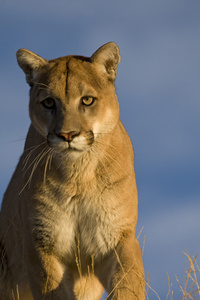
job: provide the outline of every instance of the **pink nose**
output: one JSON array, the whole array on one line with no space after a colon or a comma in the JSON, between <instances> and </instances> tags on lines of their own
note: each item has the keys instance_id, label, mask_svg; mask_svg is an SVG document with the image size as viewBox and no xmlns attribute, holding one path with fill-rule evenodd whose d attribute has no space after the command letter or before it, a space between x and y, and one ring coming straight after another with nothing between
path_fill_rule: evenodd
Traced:
<instances>
[{"instance_id":1,"label":"pink nose","mask_svg":"<svg viewBox=\"0 0 200 300\"><path fill-rule=\"evenodd\" d=\"M57 135L58 137L63 139L63 140L67 142L71 142L72 141L74 137L78 135L78 132L74 131L72 131L67 133L61 132L58 134Z\"/></svg>"}]
</instances>

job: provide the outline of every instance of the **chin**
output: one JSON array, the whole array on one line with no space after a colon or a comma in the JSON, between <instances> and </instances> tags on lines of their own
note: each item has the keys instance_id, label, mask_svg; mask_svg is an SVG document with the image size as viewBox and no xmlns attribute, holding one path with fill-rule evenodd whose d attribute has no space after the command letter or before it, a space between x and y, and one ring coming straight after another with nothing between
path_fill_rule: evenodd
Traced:
<instances>
[{"instance_id":1,"label":"chin","mask_svg":"<svg viewBox=\"0 0 200 300\"><path fill-rule=\"evenodd\" d=\"M70 160L75 160L79 158L84 155L84 154L88 152L89 148L85 149L80 149L69 147L68 148L60 147L62 148L58 147L53 147L54 153L57 153L62 159L65 158L69 159Z\"/></svg>"}]
</instances>

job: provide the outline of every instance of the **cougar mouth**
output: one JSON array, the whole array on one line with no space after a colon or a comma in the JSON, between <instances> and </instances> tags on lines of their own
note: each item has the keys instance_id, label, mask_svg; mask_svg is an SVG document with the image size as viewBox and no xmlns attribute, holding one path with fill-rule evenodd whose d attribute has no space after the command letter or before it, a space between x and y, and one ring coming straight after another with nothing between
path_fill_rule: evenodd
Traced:
<instances>
[{"instance_id":1,"label":"cougar mouth","mask_svg":"<svg viewBox=\"0 0 200 300\"><path fill-rule=\"evenodd\" d=\"M85 134L75 133L76 132L62 133L57 134L55 133L49 133L47 136L47 144L52 148L58 151L59 152L67 151L71 152L73 151L78 152L82 152L86 150L93 144L94 140L94 135L91 130Z\"/></svg>"}]
</instances>

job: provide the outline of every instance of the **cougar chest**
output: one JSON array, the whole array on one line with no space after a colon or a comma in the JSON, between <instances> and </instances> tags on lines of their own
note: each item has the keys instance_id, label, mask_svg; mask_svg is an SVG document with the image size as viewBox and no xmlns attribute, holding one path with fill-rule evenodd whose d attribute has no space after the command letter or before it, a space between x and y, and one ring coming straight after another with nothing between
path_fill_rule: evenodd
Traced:
<instances>
[{"instance_id":1,"label":"cougar chest","mask_svg":"<svg viewBox=\"0 0 200 300\"><path fill-rule=\"evenodd\" d=\"M89 194L81 199L80 196L74 196L68 203L65 210L60 210L59 216L55 223L55 239L57 254L63 260L70 261L76 255L77 251L80 251L84 257L90 257L93 255L97 257L108 252L112 247L116 245L120 233L115 225L116 223L116 217L112 215L110 207L106 205L105 200L97 191L95 195Z\"/></svg>"}]
</instances>

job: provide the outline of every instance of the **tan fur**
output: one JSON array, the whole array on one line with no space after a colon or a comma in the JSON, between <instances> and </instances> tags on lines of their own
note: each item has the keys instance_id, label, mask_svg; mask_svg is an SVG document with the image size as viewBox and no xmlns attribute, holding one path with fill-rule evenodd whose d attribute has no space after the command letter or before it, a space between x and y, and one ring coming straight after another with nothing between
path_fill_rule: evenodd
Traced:
<instances>
[{"instance_id":1,"label":"tan fur","mask_svg":"<svg viewBox=\"0 0 200 300\"><path fill-rule=\"evenodd\" d=\"M119 118L119 109L114 82L120 57L117 44L109 43L99 49L89 58L78 56L68 56L48 61L25 49L20 49L17 53L17 60L26 75L27 81L31 85L29 110L31 121L24 150L4 197L0 217L0 300L18 299L22 300L61 299L95 300L100 299L104 287L109 295L108 299L117 300L145 299L144 292L144 274L140 247L135 235L138 212L137 190L135 181L133 149L129 138ZM83 102L85 96L94 98L94 103L87 107ZM55 103L51 108L44 107L50 103ZM43 101L50 98L45 106Z\"/></svg>"}]
</instances>

